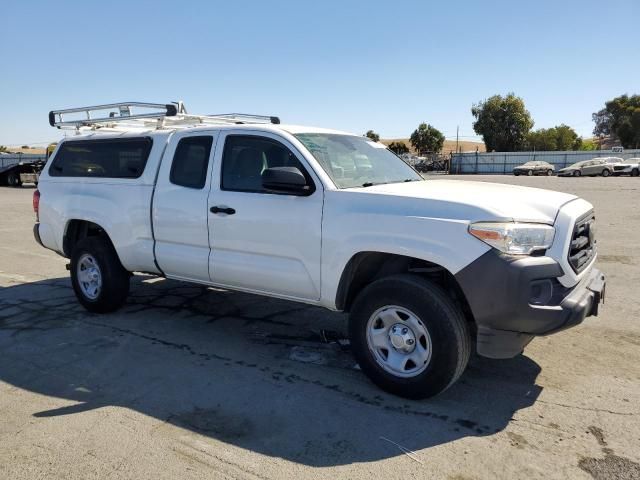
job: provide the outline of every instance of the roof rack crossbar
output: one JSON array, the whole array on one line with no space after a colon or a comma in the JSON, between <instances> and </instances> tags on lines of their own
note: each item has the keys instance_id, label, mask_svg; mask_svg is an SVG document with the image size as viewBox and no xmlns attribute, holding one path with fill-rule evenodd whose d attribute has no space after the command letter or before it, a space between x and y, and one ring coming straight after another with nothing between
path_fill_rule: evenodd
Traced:
<instances>
[{"instance_id":1,"label":"roof rack crossbar","mask_svg":"<svg viewBox=\"0 0 640 480\"><path fill-rule=\"evenodd\" d=\"M257 122L262 122L276 124L280 124L280 119L276 116L272 116L251 114L233 113L226 113L224 114L217 114L207 115L207 117L225 119L236 122L248 122L252 123Z\"/></svg>"},{"instance_id":2,"label":"roof rack crossbar","mask_svg":"<svg viewBox=\"0 0 640 480\"><path fill-rule=\"evenodd\" d=\"M49 111L49 125L59 128L106 127L113 128L152 127L148 120L156 119L155 128L165 128L184 126L191 126L195 124L221 124L262 123L281 124L278 116L271 116L235 113L230 113L210 115L198 115L188 114L182 101L163 104L136 102L125 102ZM132 113L132 108L154 110L147 113ZM84 114L85 118L64 119L71 114ZM101 112L102 116L95 117L95 112ZM108 111L108 116L104 116L104 110Z\"/></svg>"}]
</instances>

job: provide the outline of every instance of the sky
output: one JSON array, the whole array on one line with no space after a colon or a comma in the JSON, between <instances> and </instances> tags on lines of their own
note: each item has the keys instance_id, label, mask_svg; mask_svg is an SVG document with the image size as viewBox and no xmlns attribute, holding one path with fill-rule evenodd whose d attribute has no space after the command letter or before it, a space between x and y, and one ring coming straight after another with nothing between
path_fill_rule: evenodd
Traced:
<instances>
[{"instance_id":1,"label":"sky","mask_svg":"<svg viewBox=\"0 0 640 480\"><path fill-rule=\"evenodd\" d=\"M458 126L461 140L479 140L472 128L471 106L495 94L513 92L524 99L538 129L565 123L583 136L590 136L593 126L590 115L603 107L606 100L625 93L640 93L640 42L637 31L640 12L639 0L468 1L290 1L282 0L188 1L64 1L0 0L0 131L0 145L42 144L62 138L63 132L48 126L48 110L125 101L166 102L183 99L190 113L238 112L277 115L286 123L328 127L361 134L372 128L384 138L408 137L421 121L429 123L454 140Z\"/></svg>"}]
</instances>

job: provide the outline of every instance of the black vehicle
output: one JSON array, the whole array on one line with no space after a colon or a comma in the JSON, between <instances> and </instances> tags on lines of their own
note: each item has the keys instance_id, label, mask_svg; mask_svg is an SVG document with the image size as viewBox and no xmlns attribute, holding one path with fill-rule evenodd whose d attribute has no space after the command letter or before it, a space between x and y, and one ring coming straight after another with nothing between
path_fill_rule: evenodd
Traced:
<instances>
[{"instance_id":1,"label":"black vehicle","mask_svg":"<svg viewBox=\"0 0 640 480\"><path fill-rule=\"evenodd\" d=\"M29 183L38 184L40 174L46 163L46 161L54 150L57 144L49 144L46 150L45 156L19 153L17 154L4 154L0 155L0 185L7 185L13 187L20 187L24 183Z\"/></svg>"},{"instance_id":2,"label":"black vehicle","mask_svg":"<svg viewBox=\"0 0 640 480\"><path fill-rule=\"evenodd\" d=\"M545 175L549 176L553 175L554 171L554 166L548 162L540 161L530 161L518 166L513 169L513 173L515 176L522 175L526 175L530 176L535 175Z\"/></svg>"}]
</instances>

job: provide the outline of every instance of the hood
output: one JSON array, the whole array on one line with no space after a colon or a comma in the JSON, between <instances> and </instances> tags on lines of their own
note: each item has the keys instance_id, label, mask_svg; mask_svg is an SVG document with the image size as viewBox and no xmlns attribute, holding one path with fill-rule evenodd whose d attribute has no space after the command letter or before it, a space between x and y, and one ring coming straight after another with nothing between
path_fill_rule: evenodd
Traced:
<instances>
[{"instance_id":1,"label":"hood","mask_svg":"<svg viewBox=\"0 0 640 480\"><path fill-rule=\"evenodd\" d=\"M350 189L349 192L379 197L380 207L389 210L396 206L399 214L426 216L474 222L479 221L524 221L553 224L560 207L578 197L569 194L541 189L494 183L453 180L428 180L417 182L397 183Z\"/></svg>"}]
</instances>

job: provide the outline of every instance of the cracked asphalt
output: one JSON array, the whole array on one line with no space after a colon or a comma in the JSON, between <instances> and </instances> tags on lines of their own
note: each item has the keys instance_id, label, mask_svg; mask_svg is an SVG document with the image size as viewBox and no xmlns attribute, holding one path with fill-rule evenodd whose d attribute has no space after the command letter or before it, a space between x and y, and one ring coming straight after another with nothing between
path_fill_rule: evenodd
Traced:
<instances>
[{"instance_id":1,"label":"cracked asphalt","mask_svg":"<svg viewBox=\"0 0 640 480\"><path fill-rule=\"evenodd\" d=\"M571 330L534 340L520 357L502 362L475 357L460 382L439 397L425 401L411 401L388 395L371 384L357 368L344 338L347 317L309 306L141 275L134 278L128 304L119 312L107 315L88 314L76 303L65 268L66 260L38 246L32 236L31 188L0 190L0 479L55 479L128 478L183 479L444 478L454 480L505 478L584 479L640 479L640 180L636 178L568 178L481 176L461 179L521 184L577 193L596 205L600 267L608 276L606 304L600 315Z\"/></svg>"}]
</instances>

